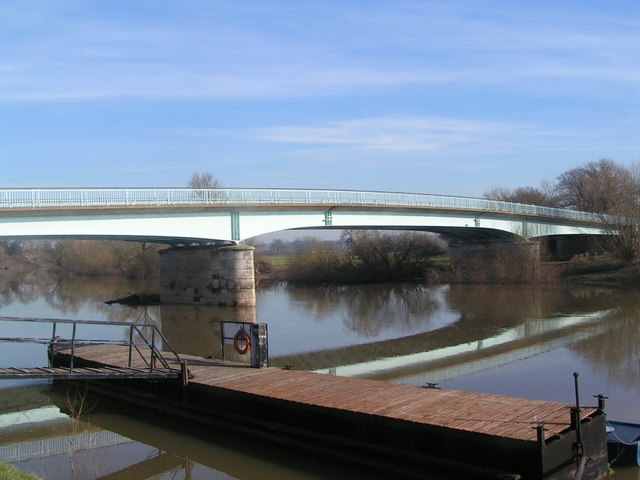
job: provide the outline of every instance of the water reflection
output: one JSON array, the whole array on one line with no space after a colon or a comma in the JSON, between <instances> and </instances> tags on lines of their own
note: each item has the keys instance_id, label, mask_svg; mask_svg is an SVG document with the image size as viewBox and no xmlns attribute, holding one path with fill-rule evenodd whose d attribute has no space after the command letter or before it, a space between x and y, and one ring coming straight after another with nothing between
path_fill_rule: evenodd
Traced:
<instances>
[{"instance_id":1,"label":"water reflection","mask_svg":"<svg viewBox=\"0 0 640 480\"><path fill-rule=\"evenodd\" d=\"M363 339L378 337L382 331L392 329L398 333L414 332L418 329L427 329L432 318L431 312L442 308L444 301L442 293L447 287L427 287L418 283L403 283L399 284L386 284L310 287L294 287L287 290L292 301L300 308L305 310L305 314L317 321L322 321L333 315L340 315L347 330L357 333Z\"/></svg>"},{"instance_id":2,"label":"water reflection","mask_svg":"<svg viewBox=\"0 0 640 480\"><path fill-rule=\"evenodd\" d=\"M154 292L157 288L156 281L126 280L110 277L55 277L42 273L15 274L10 271L2 271L0 275L0 313L7 316L27 316L28 312L36 310L46 311L51 317L88 318L111 316L111 321L120 321L135 317L144 317L144 312L136 309L125 310L111 308L103 303L111 299L123 297L134 292ZM20 315L20 311L26 314Z\"/></svg>"},{"instance_id":3,"label":"water reflection","mask_svg":"<svg viewBox=\"0 0 640 480\"><path fill-rule=\"evenodd\" d=\"M84 278L57 279L30 275L21 279L12 279L3 274L0 280L0 313L10 317L12 308L22 316L30 316L30 310L44 301L48 313L40 316L104 319L109 322L157 323L177 352L218 358L222 356L220 321L263 322L269 324L271 365L292 365L296 368L373 377L387 380L416 383L426 379L443 379L479 368L492 368L502 363L568 345L589 363L597 374L607 375L621 383L633 384L640 376L635 347L639 335L635 326L640 307L634 295L605 289L576 289L553 286L487 285L426 286L416 283L408 283L312 288L295 288L280 284L258 290L258 309L243 309L165 305L145 307L105 305L103 301L136 292L153 291L153 285L110 279L89 280ZM607 330L600 332L588 314L603 316L612 309L619 310L619 320L607 319ZM471 355L475 358L475 366L468 366Z\"/></svg>"},{"instance_id":4,"label":"water reflection","mask_svg":"<svg viewBox=\"0 0 640 480\"><path fill-rule=\"evenodd\" d=\"M178 351L203 356L220 357L220 321L268 322L272 365L292 365L296 368L371 377L383 380L419 384L451 378L456 379L455 388L486 390L489 377L502 384L500 394L532 396L531 388L545 389L545 398L570 402L557 391L568 382L551 378L557 370L579 370L590 392L611 395L610 412L615 419L640 422L636 399L640 391L640 355L637 348L640 338L640 298L633 292L604 289L585 289L560 286L458 285L429 287L415 283L324 288L292 288L281 284L257 290L258 309L172 306L132 307L103 304L106 300L154 290L153 285L110 279L89 280L85 278L55 279L30 276L25 279L8 278L4 273L0 277L0 316L96 319L139 323L156 322ZM164 430L129 415L119 415L116 410L95 412L87 422L96 430L105 429L128 439L125 443L99 447L94 456L107 458L109 465L100 475L134 471L131 467L150 460L161 469L172 465L184 475L188 468L198 478L335 478L334 474L310 474L308 458L296 473L284 468L286 454L274 453L276 460L248 458L243 452L245 442L220 437L212 447L206 431L196 440L191 432L176 434L173 427ZM0 389L0 410L27 408L46 416L47 406L2 385ZM25 433L3 431L0 426L0 446L29 440ZM17 354L3 346L0 359L4 367L17 360ZM68 461L59 456L60 477L48 474L46 478L70 478ZM26 429L34 432L49 424L43 422ZM253 467L238 471L238 463L251 463ZM23 361L33 362L34 356L30 351ZM191 462L179 463L188 456Z\"/></svg>"},{"instance_id":5,"label":"water reflection","mask_svg":"<svg viewBox=\"0 0 640 480\"><path fill-rule=\"evenodd\" d=\"M141 409L82 394L82 399L89 407L78 418L74 390L59 386L52 390L46 387L18 387L6 392L23 403L6 400L0 404L0 459L50 480L87 479L130 480L183 478L187 480L223 479L308 480L333 479L348 480L363 473L352 468L325 461L321 461L301 453L237 436L232 433L185 423ZM22 422L2 421L6 417L22 417ZM382 477L367 473L367 479L376 480Z\"/></svg>"},{"instance_id":6,"label":"water reflection","mask_svg":"<svg viewBox=\"0 0 640 480\"><path fill-rule=\"evenodd\" d=\"M598 290L562 289L545 286L517 286L456 285L435 287L413 286L397 283L386 296L376 296L376 290L366 287L346 287L330 290L331 295L323 294L313 302L297 302L297 309L311 303L310 312L316 312L318 302L331 305L338 311L347 311L351 317L342 325L359 333L362 339L371 339L370 332L381 332L380 326L396 327L393 338L375 338L371 341L301 353L294 353L274 358L272 363L293 365L297 368L415 383L418 379L406 378L407 370L421 368L428 372L436 364L440 369L447 358L452 366L461 361L461 355L494 354L498 346L540 346L521 353L525 355L537 353L576 341L578 337L569 335L567 328L572 326L579 329L581 324L593 323L592 315L603 316L618 303L619 294ZM337 308L341 305L358 305L358 308ZM392 316L395 311L399 312L399 318ZM430 355L416 356L427 351Z\"/></svg>"},{"instance_id":7,"label":"water reflection","mask_svg":"<svg viewBox=\"0 0 640 480\"><path fill-rule=\"evenodd\" d=\"M0 275L0 305L8 305L15 302L26 303L33 301L41 296L40 291L35 275L16 277L7 275L5 270L4 275Z\"/></svg>"},{"instance_id":8,"label":"water reflection","mask_svg":"<svg viewBox=\"0 0 640 480\"><path fill-rule=\"evenodd\" d=\"M185 353L205 357L222 358L221 321L256 323L256 309L249 307L236 309L232 308L224 308L209 306L197 306L163 305L160 309L161 327L164 335L178 353ZM225 359L232 361L242 361L243 357L239 356L232 349L226 348L225 353Z\"/></svg>"},{"instance_id":9,"label":"water reflection","mask_svg":"<svg viewBox=\"0 0 640 480\"><path fill-rule=\"evenodd\" d=\"M585 361L596 375L608 378L611 382L625 387L627 391L637 390L640 383L640 351L638 347L640 343L640 302L635 297L624 299L608 322L606 329L586 342L577 343L568 347Z\"/></svg>"}]
</instances>

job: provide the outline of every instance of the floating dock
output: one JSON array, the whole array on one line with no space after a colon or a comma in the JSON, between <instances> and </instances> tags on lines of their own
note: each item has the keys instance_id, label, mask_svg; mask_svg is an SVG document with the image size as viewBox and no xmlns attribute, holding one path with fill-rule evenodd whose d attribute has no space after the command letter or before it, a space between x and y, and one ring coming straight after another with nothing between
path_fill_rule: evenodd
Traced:
<instances>
[{"instance_id":1,"label":"floating dock","mask_svg":"<svg viewBox=\"0 0 640 480\"><path fill-rule=\"evenodd\" d=\"M603 479L607 477L607 453L604 414L597 408L534 400L434 388L427 388L362 379L340 377L303 371L251 367L181 354L193 376L188 382L178 379L154 380L104 380L88 382L88 388L98 393L206 425L210 425L341 461L354 463L388 473L391 478L454 479ZM74 364L82 368L118 368L128 365L128 350L124 345L80 346L74 352ZM70 351L56 352L53 366L69 364L71 358Z\"/></svg>"}]
</instances>

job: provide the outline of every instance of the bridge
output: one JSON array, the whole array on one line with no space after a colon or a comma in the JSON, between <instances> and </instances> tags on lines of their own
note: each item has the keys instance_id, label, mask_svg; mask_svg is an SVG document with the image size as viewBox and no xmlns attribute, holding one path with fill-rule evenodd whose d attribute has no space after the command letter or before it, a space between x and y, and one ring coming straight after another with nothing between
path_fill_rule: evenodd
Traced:
<instances>
[{"instance_id":1,"label":"bridge","mask_svg":"<svg viewBox=\"0 0 640 480\"><path fill-rule=\"evenodd\" d=\"M409 193L331 190L265 189L188 189L125 188L121 189L16 189L0 190L0 238L104 238L176 244L200 244L214 242L236 242L267 233L293 229L327 229L372 228L424 230L462 239L510 239L516 236L527 239L550 235L605 234L601 217L591 213L475 198Z\"/></svg>"},{"instance_id":2,"label":"bridge","mask_svg":"<svg viewBox=\"0 0 640 480\"><path fill-rule=\"evenodd\" d=\"M538 265L539 245L531 241L543 237L559 237L608 234L601 216L591 213L474 198L410 193L332 190L262 189L123 188L116 189L0 189L0 239L108 239L163 243L172 246L161 254L161 300L165 302L247 306L255 305L252 248L239 245L241 241L267 233L299 229L382 229L427 231L443 235L450 242L452 262L461 265L470 258L483 262L498 255L515 259L511 263Z\"/></svg>"}]
</instances>

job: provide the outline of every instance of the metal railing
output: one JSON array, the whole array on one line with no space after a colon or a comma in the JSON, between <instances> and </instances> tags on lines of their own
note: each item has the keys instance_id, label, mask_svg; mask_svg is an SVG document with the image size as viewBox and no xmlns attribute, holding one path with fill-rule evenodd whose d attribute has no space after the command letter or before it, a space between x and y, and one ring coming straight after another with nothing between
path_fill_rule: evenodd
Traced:
<instances>
[{"instance_id":1,"label":"metal railing","mask_svg":"<svg viewBox=\"0 0 640 480\"><path fill-rule=\"evenodd\" d=\"M476 198L412 193L336 190L270 189L202 189L180 188L88 188L86 189L8 189L0 190L0 209L17 208L109 207L152 206L207 205L281 205L374 206L461 209L479 211L513 213L601 223L602 217L594 213Z\"/></svg>"},{"instance_id":2,"label":"metal railing","mask_svg":"<svg viewBox=\"0 0 640 480\"><path fill-rule=\"evenodd\" d=\"M69 372L74 373L74 362L76 346L85 345L123 345L128 347L128 361L127 368L132 368L134 352L141 358L146 366L146 371L151 374L160 368L169 371L174 371L178 374L185 374L183 362L177 353L158 327L153 323L137 324L125 322L109 322L89 320L78 320L11 317L0 317L0 321L7 322L36 323L46 323L52 325L52 332L50 337L0 337L0 342L19 343L37 343L47 345L53 354L60 349L70 350ZM102 327L124 327L128 330L128 340L101 339L82 337L77 334L79 325L96 325ZM164 352L175 358L178 368L173 367L156 345L156 341L161 341L165 348ZM60 337L58 327L59 325L70 325L71 331L70 338Z\"/></svg>"}]
</instances>

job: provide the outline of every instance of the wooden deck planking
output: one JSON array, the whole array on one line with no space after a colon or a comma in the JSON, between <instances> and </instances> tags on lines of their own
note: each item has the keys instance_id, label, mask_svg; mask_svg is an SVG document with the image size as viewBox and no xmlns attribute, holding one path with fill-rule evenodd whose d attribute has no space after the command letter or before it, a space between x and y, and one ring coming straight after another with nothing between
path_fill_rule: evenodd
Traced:
<instances>
[{"instance_id":1,"label":"wooden deck planking","mask_svg":"<svg viewBox=\"0 0 640 480\"><path fill-rule=\"evenodd\" d=\"M333 408L348 409L352 409L354 403L359 405L364 409L380 393L371 388L364 390L356 384L333 385L322 387L320 382L318 382L314 379L310 379L310 385L299 392L296 388L295 392L290 390L289 395L294 395L303 402L310 403ZM337 388L339 393L335 392Z\"/></svg>"},{"instance_id":2,"label":"wooden deck planking","mask_svg":"<svg viewBox=\"0 0 640 480\"><path fill-rule=\"evenodd\" d=\"M402 398L390 408L389 403L393 397L393 388L381 389L387 391L378 398L365 388L355 389L362 394L362 398L345 398L345 391L333 380L327 382L332 390L320 397L316 394L312 397L301 395L294 382L279 382L275 391L270 391L270 397L278 394L285 399L314 403L320 398L324 406L331 407L334 401L338 401L341 408L352 409L365 413L378 414L382 411L395 418L417 421L424 423L436 423L446 427L482 432L493 429L492 434L496 435L509 430L509 437L533 439L535 432L523 434L520 419L504 420L506 412L504 406L509 405L512 411L524 415L530 428L534 430L538 419L532 419L530 413L532 406L536 406L546 412L546 403L526 400L518 400L525 403L519 408L514 410L511 402L505 401L505 397L480 396L489 407L479 412L475 404L478 397L464 392L453 397L446 391L422 391L421 402L416 403L415 395L406 396L408 390L402 389ZM427 397L442 397L443 395L450 400L453 398L455 405L443 403L441 398L431 398L432 402L423 402ZM442 411L443 404L447 407L444 413L424 414L425 409ZM265 394L264 388L248 388L253 394ZM562 425L563 429L569 426L569 421L568 415ZM344 379L343 381L353 384L353 379ZM288 384L284 395L281 387ZM262 378L261 380L269 383L270 378ZM419 393L412 388L412 394ZM235 389L243 385L233 385ZM480 414L483 418L474 418ZM450 408L453 413L447 413ZM510 430L515 422L515 428ZM380 404L385 405L381 410Z\"/></svg>"},{"instance_id":3,"label":"wooden deck planking","mask_svg":"<svg viewBox=\"0 0 640 480\"><path fill-rule=\"evenodd\" d=\"M246 368L228 367L212 366L208 367L204 366L191 367L190 365L189 368L198 380L199 383L215 386L227 385L231 382L244 380L256 377L259 373L254 369Z\"/></svg>"},{"instance_id":4,"label":"wooden deck planking","mask_svg":"<svg viewBox=\"0 0 640 480\"><path fill-rule=\"evenodd\" d=\"M499 429L504 417L504 406L502 402L494 402L484 405L481 412L473 402L468 404L463 408L458 409L452 419L452 421L448 426L455 428L460 428L467 429L467 422L487 422L483 429L484 433L495 434L490 430ZM510 412L510 422L516 421L515 417L518 412L530 412L535 409L528 403L521 405L511 406ZM530 414L527 418L531 418Z\"/></svg>"},{"instance_id":5,"label":"wooden deck planking","mask_svg":"<svg viewBox=\"0 0 640 480\"><path fill-rule=\"evenodd\" d=\"M503 397L477 396L463 392L453 396L449 391L417 391L410 386L412 395L407 396L408 390L402 387L402 398L390 408L389 403L395 390L404 386L385 389L386 393L380 395L379 402L375 395L371 395L363 382L356 390L362 394L362 398L353 399L345 396L345 390L333 379L327 382L332 390L324 394L322 404L329 407L337 401L342 409L352 409L363 413L378 414L382 411L395 418L436 424L453 428L484 432L488 430L495 430L487 433L498 435L504 432L509 432L509 437L516 438L533 439L536 432L522 432L522 423L519 417L504 420L509 413L515 412L524 416L526 425L534 429L538 420L530 415L533 406L546 410L546 403L519 399L515 406ZM300 394L295 378L288 382L279 382L274 390L269 392L269 396L278 396L285 399L316 404L319 397L316 393L313 398ZM269 389L248 387L252 394L265 394ZM563 423L562 428L569 427L568 415ZM425 410L436 410L436 406L438 411L425 415ZM481 411L475 403L479 402L484 404ZM268 384L271 378L259 379ZM344 381L354 384L353 379L344 379ZM421 393L420 397L416 403L416 393ZM245 387L242 385L231 385L235 388ZM512 408L521 403L520 408ZM505 410L505 405L509 406L510 410ZM426 397L432 401L425 402ZM285 392L282 386L287 386ZM385 407L380 409L382 403Z\"/></svg>"},{"instance_id":6,"label":"wooden deck planking","mask_svg":"<svg viewBox=\"0 0 640 480\"><path fill-rule=\"evenodd\" d=\"M195 375L190 384L217 387L275 399L403 420L500 437L530 441L536 441L536 426L541 423L545 424L547 438L568 429L570 425L569 405L550 402L440 389L432 389L353 378L339 377L294 370L268 369L256 369L221 365L220 361L210 360L185 355L191 372ZM77 348L76 357L113 366L126 365L128 358L127 347L111 346ZM594 408L584 408L583 418L594 412ZM135 364L141 363L144 368L144 362L138 359Z\"/></svg>"},{"instance_id":7,"label":"wooden deck planking","mask_svg":"<svg viewBox=\"0 0 640 480\"><path fill-rule=\"evenodd\" d=\"M361 398L353 402L356 404L352 406L357 408L358 402L362 402L362 406L361 408L370 414L380 416L388 416L387 411L397 411L405 406L411 400L402 395L398 395L397 393L389 394L382 389L381 388L378 392L368 394L365 398L363 403Z\"/></svg>"},{"instance_id":8,"label":"wooden deck planking","mask_svg":"<svg viewBox=\"0 0 640 480\"><path fill-rule=\"evenodd\" d=\"M409 400L402 396L395 395L391 396L385 396L383 391L377 393L371 397L371 401L373 404L368 408L371 414L379 416L388 416L387 413L395 410L405 404ZM386 402L383 404L379 400L382 398L386 398ZM425 408L429 407L425 404Z\"/></svg>"}]
</instances>

